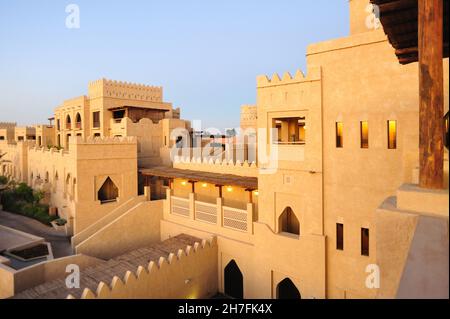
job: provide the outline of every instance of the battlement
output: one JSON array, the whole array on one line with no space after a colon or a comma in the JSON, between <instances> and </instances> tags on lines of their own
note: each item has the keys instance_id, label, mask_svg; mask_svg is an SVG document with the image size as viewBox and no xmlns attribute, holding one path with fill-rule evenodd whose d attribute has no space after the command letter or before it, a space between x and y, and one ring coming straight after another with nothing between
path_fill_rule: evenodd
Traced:
<instances>
[{"instance_id":1,"label":"battlement","mask_svg":"<svg viewBox=\"0 0 450 319\"><path fill-rule=\"evenodd\" d=\"M237 161L231 160L227 161L227 160L207 158L192 158L188 156L175 156L173 164L174 168L201 171L215 173L230 174L242 176L258 177L258 167L256 162L252 162L244 161L242 162L238 160Z\"/></svg>"},{"instance_id":2,"label":"battlement","mask_svg":"<svg viewBox=\"0 0 450 319\"><path fill-rule=\"evenodd\" d=\"M301 70L297 70L293 77L289 72L284 72L282 79L277 73L273 74L272 79L265 75L257 76L257 87L260 88L278 86L315 81L320 80L321 76L321 71L320 67L313 67L308 70L308 74L306 76Z\"/></svg>"},{"instance_id":3,"label":"battlement","mask_svg":"<svg viewBox=\"0 0 450 319\"><path fill-rule=\"evenodd\" d=\"M161 87L132 83L113 80L105 79L101 79L94 81L90 82L88 86L88 94L90 98L103 97L107 97L129 99L157 102L163 102L163 88Z\"/></svg>"},{"instance_id":4,"label":"battlement","mask_svg":"<svg viewBox=\"0 0 450 319\"><path fill-rule=\"evenodd\" d=\"M176 298L186 298L188 294L198 293L200 298L209 291L208 287L209 276L204 275L209 272L211 277L218 275L213 271L214 267L211 267L217 257L217 241L215 237L210 240L204 240L197 242L192 246L188 245L185 249L180 249L176 252L170 253L168 257L160 257L157 262L151 261L147 264L142 264L136 269L130 269L126 271L123 277L119 274L113 277L110 283L101 281L94 292L88 288L84 289L81 295L81 299L105 299L128 298L163 298L174 297L173 292L177 292ZM192 278L199 275L196 273L201 273L205 284L198 283L191 288L185 282L185 280L171 280L167 281L167 278ZM69 294L66 299L76 299L74 295ZM191 291L199 289L200 287L200 291Z\"/></svg>"},{"instance_id":5,"label":"battlement","mask_svg":"<svg viewBox=\"0 0 450 319\"><path fill-rule=\"evenodd\" d=\"M84 145L89 145L93 144L100 145L121 144L121 145L130 144L137 144L137 137L133 136L119 137L92 137L94 136L87 137L83 137L77 136L75 137L71 137L70 142L69 144Z\"/></svg>"},{"instance_id":6,"label":"battlement","mask_svg":"<svg viewBox=\"0 0 450 319\"><path fill-rule=\"evenodd\" d=\"M0 122L0 129L11 128L13 128L17 126L17 123L15 122Z\"/></svg>"}]
</instances>

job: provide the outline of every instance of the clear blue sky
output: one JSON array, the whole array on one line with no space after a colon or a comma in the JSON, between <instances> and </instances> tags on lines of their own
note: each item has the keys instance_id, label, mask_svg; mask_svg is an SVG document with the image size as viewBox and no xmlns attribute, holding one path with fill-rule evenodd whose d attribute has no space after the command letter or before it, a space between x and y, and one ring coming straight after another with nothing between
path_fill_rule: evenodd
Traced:
<instances>
[{"instance_id":1,"label":"clear blue sky","mask_svg":"<svg viewBox=\"0 0 450 319\"><path fill-rule=\"evenodd\" d=\"M166 101L182 108L182 117L186 119L201 119L205 127L233 127L238 125L240 104L255 104L256 75L289 72L294 73L297 68L305 69L305 52L308 44L347 35L349 29L347 0L183 0L130 0L126 1L86 0L59 1L55 0L26 1L22 0L0 0L0 121L16 121L20 124L46 123L55 108L65 99L87 94L88 81L104 77L118 80L163 86ZM80 6L80 29L67 29L65 25L67 14L64 9L72 2Z\"/></svg>"}]
</instances>

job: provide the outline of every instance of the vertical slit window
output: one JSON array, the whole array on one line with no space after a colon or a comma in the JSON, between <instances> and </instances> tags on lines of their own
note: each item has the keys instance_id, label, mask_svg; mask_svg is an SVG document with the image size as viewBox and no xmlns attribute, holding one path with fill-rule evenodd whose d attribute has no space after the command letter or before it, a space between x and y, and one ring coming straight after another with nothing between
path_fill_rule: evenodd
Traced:
<instances>
[{"instance_id":1,"label":"vertical slit window","mask_svg":"<svg viewBox=\"0 0 450 319\"><path fill-rule=\"evenodd\" d=\"M388 149L396 149L397 147L397 122L395 121L389 120L388 123Z\"/></svg>"},{"instance_id":2,"label":"vertical slit window","mask_svg":"<svg viewBox=\"0 0 450 319\"><path fill-rule=\"evenodd\" d=\"M341 122L337 122L336 125L336 147L339 148L343 148L343 123Z\"/></svg>"},{"instance_id":3,"label":"vertical slit window","mask_svg":"<svg viewBox=\"0 0 450 319\"><path fill-rule=\"evenodd\" d=\"M369 128L368 121L361 121L360 124L360 130L361 148L367 149L368 147L369 149Z\"/></svg>"},{"instance_id":4,"label":"vertical slit window","mask_svg":"<svg viewBox=\"0 0 450 319\"><path fill-rule=\"evenodd\" d=\"M364 256L369 256L369 229L365 228L361 228L361 255Z\"/></svg>"},{"instance_id":5,"label":"vertical slit window","mask_svg":"<svg viewBox=\"0 0 450 319\"><path fill-rule=\"evenodd\" d=\"M344 225L339 223L337 223L336 226L336 249L339 250L344 250Z\"/></svg>"}]
</instances>

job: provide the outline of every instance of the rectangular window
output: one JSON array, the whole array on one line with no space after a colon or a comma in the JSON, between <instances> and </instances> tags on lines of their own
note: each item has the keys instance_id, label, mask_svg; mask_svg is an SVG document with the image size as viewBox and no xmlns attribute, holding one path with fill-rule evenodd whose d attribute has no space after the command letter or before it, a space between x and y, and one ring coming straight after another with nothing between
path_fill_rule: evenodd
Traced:
<instances>
[{"instance_id":1,"label":"rectangular window","mask_svg":"<svg viewBox=\"0 0 450 319\"><path fill-rule=\"evenodd\" d=\"M339 148L343 148L343 123L341 122L337 122L336 125L336 147Z\"/></svg>"},{"instance_id":2,"label":"rectangular window","mask_svg":"<svg viewBox=\"0 0 450 319\"><path fill-rule=\"evenodd\" d=\"M344 225L339 223L337 223L336 226L336 249L339 250L344 250Z\"/></svg>"},{"instance_id":3,"label":"rectangular window","mask_svg":"<svg viewBox=\"0 0 450 319\"><path fill-rule=\"evenodd\" d=\"M98 110L97 112L93 112L93 128L99 128L100 126L100 113Z\"/></svg>"},{"instance_id":4,"label":"rectangular window","mask_svg":"<svg viewBox=\"0 0 450 319\"><path fill-rule=\"evenodd\" d=\"M60 121L58 118L57 123L57 129L59 132L60 128Z\"/></svg>"},{"instance_id":5,"label":"rectangular window","mask_svg":"<svg viewBox=\"0 0 450 319\"><path fill-rule=\"evenodd\" d=\"M369 148L369 130L368 121L361 121L360 124L360 134L361 144L361 148L365 148L365 149Z\"/></svg>"},{"instance_id":6,"label":"rectangular window","mask_svg":"<svg viewBox=\"0 0 450 319\"><path fill-rule=\"evenodd\" d=\"M396 149L397 147L397 122L395 121L389 120L388 123L388 149Z\"/></svg>"},{"instance_id":7,"label":"rectangular window","mask_svg":"<svg viewBox=\"0 0 450 319\"><path fill-rule=\"evenodd\" d=\"M95 132L94 137L100 137L101 136L100 133L96 133Z\"/></svg>"},{"instance_id":8,"label":"rectangular window","mask_svg":"<svg viewBox=\"0 0 450 319\"><path fill-rule=\"evenodd\" d=\"M5 140L5 137L4 136L0 136L0 140Z\"/></svg>"},{"instance_id":9,"label":"rectangular window","mask_svg":"<svg viewBox=\"0 0 450 319\"><path fill-rule=\"evenodd\" d=\"M364 256L369 256L369 229L365 228L361 228L361 255Z\"/></svg>"}]
</instances>

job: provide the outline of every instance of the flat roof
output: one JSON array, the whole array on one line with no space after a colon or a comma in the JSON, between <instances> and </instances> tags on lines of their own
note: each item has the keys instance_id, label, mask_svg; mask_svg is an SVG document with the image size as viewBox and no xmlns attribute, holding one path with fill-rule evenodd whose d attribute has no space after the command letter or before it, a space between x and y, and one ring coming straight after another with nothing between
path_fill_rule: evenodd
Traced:
<instances>
[{"instance_id":1,"label":"flat roof","mask_svg":"<svg viewBox=\"0 0 450 319\"><path fill-rule=\"evenodd\" d=\"M258 189L258 177L250 177L228 174L224 174L200 171L180 169L167 167L153 167L151 168L146 168L140 169L140 173L145 176L154 176L166 178L179 178L197 182L205 182L217 185L226 186L224 185L237 186L254 190Z\"/></svg>"}]
</instances>

